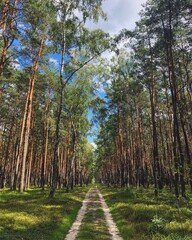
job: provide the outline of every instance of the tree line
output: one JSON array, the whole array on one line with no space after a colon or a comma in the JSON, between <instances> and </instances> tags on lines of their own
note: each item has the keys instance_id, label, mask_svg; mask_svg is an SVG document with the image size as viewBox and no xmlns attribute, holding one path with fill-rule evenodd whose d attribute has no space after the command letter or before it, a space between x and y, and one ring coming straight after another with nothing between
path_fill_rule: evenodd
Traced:
<instances>
[{"instance_id":1,"label":"tree line","mask_svg":"<svg viewBox=\"0 0 192 240\"><path fill-rule=\"evenodd\" d=\"M192 191L192 107L191 42L190 30L191 26L191 5L190 1L184 0L151 0L146 3L140 14L140 19L137 23L134 31L123 30L121 34L124 39L128 39L129 53L125 50L117 51L111 62L106 64L105 76L100 78L104 81L106 95L104 99L97 99L99 106L97 109L97 120L100 125L100 129L97 139L97 167L96 174L97 180L108 185L133 186L137 187L142 186L146 188L153 183L155 196L158 196L159 192L164 186L168 186L170 190L175 192L176 197L182 196L186 198L186 187Z\"/></svg>"}]
</instances>

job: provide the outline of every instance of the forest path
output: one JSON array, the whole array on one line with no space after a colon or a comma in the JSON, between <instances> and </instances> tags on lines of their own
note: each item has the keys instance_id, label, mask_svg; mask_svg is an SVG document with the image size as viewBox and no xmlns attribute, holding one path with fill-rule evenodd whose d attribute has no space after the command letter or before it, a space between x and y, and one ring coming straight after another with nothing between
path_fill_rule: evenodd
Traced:
<instances>
[{"instance_id":1,"label":"forest path","mask_svg":"<svg viewBox=\"0 0 192 240\"><path fill-rule=\"evenodd\" d=\"M110 212L105 201L97 187L95 187L90 189L86 195L81 208L78 213L77 217L65 239L66 240L119 240L123 240L120 236L119 232L116 225L113 220Z\"/></svg>"}]
</instances>

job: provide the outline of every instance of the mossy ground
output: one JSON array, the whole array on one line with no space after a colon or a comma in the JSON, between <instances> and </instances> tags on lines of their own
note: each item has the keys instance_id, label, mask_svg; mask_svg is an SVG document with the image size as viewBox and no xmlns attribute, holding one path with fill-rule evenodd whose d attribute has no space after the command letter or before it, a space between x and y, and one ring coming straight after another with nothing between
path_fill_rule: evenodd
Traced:
<instances>
[{"instance_id":1,"label":"mossy ground","mask_svg":"<svg viewBox=\"0 0 192 240\"><path fill-rule=\"evenodd\" d=\"M164 189L160 194L159 198L157 199L154 198L153 189L129 189L129 190L111 187L109 188L100 186L100 189L108 205L112 214L113 218L117 225L124 240L143 240L147 239L154 240L188 240L192 239L192 201L190 201L191 195L188 200L183 199L176 200L173 193L172 195L168 190Z\"/></svg>"},{"instance_id":2,"label":"mossy ground","mask_svg":"<svg viewBox=\"0 0 192 240\"><path fill-rule=\"evenodd\" d=\"M63 240L75 219L78 211L81 206L86 193L90 187L84 187L82 188L78 187L69 193L66 193L65 190L59 190L57 191L54 199L48 198L48 189L43 192L37 188L33 188L26 192L22 193L15 192L11 192L8 190L0 191L0 239L3 240L35 240L33 239L42 240Z\"/></svg>"}]
</instances>

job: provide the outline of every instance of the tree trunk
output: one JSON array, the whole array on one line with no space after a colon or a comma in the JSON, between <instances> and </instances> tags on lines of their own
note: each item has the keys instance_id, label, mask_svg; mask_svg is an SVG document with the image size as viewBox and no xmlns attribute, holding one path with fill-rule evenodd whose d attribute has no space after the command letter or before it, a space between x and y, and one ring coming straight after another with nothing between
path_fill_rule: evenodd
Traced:
<instances>
[{"instance_id":1,"label":"tree trunk","mask_svg":"<svg viewBox=\"0 0 192 240\"><path fill-rule=\"evenodd\" d=\"M120 109L118 107L118 127L119 143L119 151L120 155L119 153L120 161L120 186L123 187L125 183L124 180L124 166L125 162L124 155L124 144L123 133L122 118L121 114L122 114Z\"/></svg>"},{"instance_id":2,"label":"tree trunk","mask_svg":"<svg viewBox=\"0 0 192 240\"><path fill-rule=\"evenodd\" d=\"M7 56L8 50L12 44L13 43L13 39L11 39L12 35L12 31L14 27L15 16L16 14L17 8L16 10L17 0L14 0L13 6L12 8L11 19L10 23L7 22L6 17L7 13L9 9L9 1L6 0L3 11L2 18L0 24L1 26L2 24L2 33L4 44L1 56L0 65L0 77L2 73L6 62L6 58Z\"/></svg>"},{"instance_id":3,"label":"tree trunk","mask_svg":"<svg viewBox=\"0 0 192 240\"><path fill-rule=\"evenodd\" d=\"M21 171L20 188L20 192L23 192L24 190L25 177L26 163L28 149L29 139L30 130L31 120L32 105L33 99L34 86L36 77L37 69L38 71L38 66L42 51L45 39L45 34L43 34L40 45L39 49L38 54L35 61L33 65L33 71L30 79L28 91L26 101L25 107L23 120L21 134L20 142L20 146L19 153L23 148L22 155L22 164ZM18 154L19 158L20 157L19 155L21 154Z\"/></svg>"},{"instance_id":4,"label":"tree trunk","mask_svg":"<svg viewBox=\"0 0 192 240\"><path fill-rule=\"evenodd\" d=\"M56 128L55 135L54 155L53 164L53 170L51 186L50 190L49 197L52 198L54 197L57 186L58 180L58 168L59 160L58 151L60 140L60 128L61 116L64 98L64 88L65 86L63 78L64 78L64 69L65 59L64 61L66 43L65 34L65 21L63 24L62 35L63 33L62 40L61 59L60 78L60 97L57 112Z\"/></svg>"},{"instance_id":5,"label":"tree trunk","mask_svg":"<svg viewBox=\"0 0 192 240\"><path fill-rule=\"evenodd\" d=\"M72 189L73 188L73 184L74 168L76 153L77 141L77 134L75 126L72 120L71 124L73 133L72 146L72 153L71 157L70 166L68 178L68 182L67 180L68 183L66 189L67 193L69 191L69 187L70 185Z\"/></svg>"},{"instance_id":6,"label":"tree trunk","mask_svg":"<svg viewBox=\"0 0 192 240\"><path fill-rule=\"evenodd\" d=\"M156 118L156 99L155 84L154 67L153 58L153 54L151 46L150 39L148 39L149 41L151 68L151 80L150 93L151 111L152 129L153 148L153 168L154 182L155 188L154 193L156 198L158 195L159 190L158 181L160 181L160 174L158 164L159 166L159 162L158 143L157 128L156 123L157 125Z\"/></svg>"},{"instance_id":7,"label":"tree trunk","mask_svg":"<svg viewBox=\"0 0 192 240\"><path fill-rule=\"evenodd\" d=\"M50 90L49 93L45 108L44 119L44 129L43 146L42 160L41 171L41 184L42 190L44 190L45 182L46 165L47 161L48 142L48 119L50 103Z\"/></svg>"},{"instance_id":8,"label":"tree trunk","mask_svg":"<svg viewBox=\"0 0 192 240\"><path fill-rule=\"evenodd\" d=\"M9 135L8 141L5 154L4 161L4 166L2 170L2 178L1 182L2 180L1 188L4 188L6 184L7 173L7 169L10 159L10 152L12 139L13 135L13 131L15 122L15 116L13 116L11 125Z\"/></svg>"}]
</instances>

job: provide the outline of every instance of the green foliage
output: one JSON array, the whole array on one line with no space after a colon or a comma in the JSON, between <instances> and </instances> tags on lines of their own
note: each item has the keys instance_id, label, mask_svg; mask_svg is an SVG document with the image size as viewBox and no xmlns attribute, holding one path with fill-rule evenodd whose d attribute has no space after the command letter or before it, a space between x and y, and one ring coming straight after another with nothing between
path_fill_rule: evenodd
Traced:
<instances>
[{"instance_id":1,"label":"green foliage","mask_svg":"<svg viewBox=\"0 0 192 240\"><path fill-rule=\"evenodd\" d=\"M157 215L156 215L151 219L152 223L151 230L153 233L159 233L157 232L163 233L165 231L166 221L162 218Z\"/></svg>"}]
</instances>

